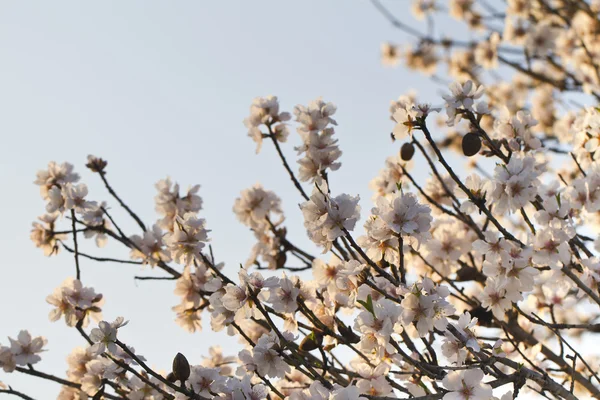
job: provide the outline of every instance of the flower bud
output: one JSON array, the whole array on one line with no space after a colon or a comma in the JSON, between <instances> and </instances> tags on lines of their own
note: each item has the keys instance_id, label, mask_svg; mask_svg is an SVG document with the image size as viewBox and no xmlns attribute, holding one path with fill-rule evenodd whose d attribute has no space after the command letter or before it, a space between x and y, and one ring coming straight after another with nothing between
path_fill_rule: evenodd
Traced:
<instances>
[{"instance_id":1,"label":"flower bud","mask_svg":"<svg viewBox=\"0 0 600 400\"><path fill-rule=\"evenodd\" d=\"M481 140L478 135L472 132L468 132L463 138L462 141L462 148L464 155L470 157L478 153L482 146Z\"/></svg>"},{"instance_id":2,"label":"flower bud","mask_svg":"<svg viewBox=\"0 0 600 400\"><path fill-rule=\"evenodd\" d=\"M174 383L178 380L177 379L173 373L174 372L170 372L167 376L166 378L168 382Z\"/></svg>"},{"instance_id":3,"label":"flower bud","mask_svg":"<svg viewBox=\"0 0 600 400\"><path fill-rule=\"evenodd\" d=\"M286 252L282 251L278 253L276 257L276 268L279 269L284 267L287 260Z\"/></svg>"},{"instance_id":4,"label":"flower bud","mask_svg":"<svg viewBox=\"0 0 600 400\"><path fill-rule=\"evenodd\" d=\"M401 147L400 153L402 160L406 161L410 161L415 153L415 149L413 144L406 142L408 143L404 143Z\"/></svg>"},{"instance_id":5,"label":"flower bud","mask_svg":"<svg viewBox=\"0 0 600 400\"><path fill-rule=\"evenodd\" d=\"M107 161L104 160L98 157L95 157L89 154L88 159L88 163L85 165L92 171L98 173L103 173L105 168L107 165Z\"/></svg>"},{"instance_id":6,"label":"flower bud","mask_svg":"<svg viewBox=\"0 0 600 400\"><path fill-rule=\"evenodd\" d=\"M323 336L319 333L317 333L313 332L304 338L301 343L299 347L300 351L308 352L316 349L322 344Z\"/></svg>"},{"instance_id":7,"label":"flower bud","mask_svg":"<svg viewBox=\"0 0 600 400\"><path fill-rule=\"evenodd\" d=\"M184 381L188 379L190 375L190 366L188 361L184 355L178 352L173 361L172 371L174 376L177 380Z\"/></svg>"}]
</instances>

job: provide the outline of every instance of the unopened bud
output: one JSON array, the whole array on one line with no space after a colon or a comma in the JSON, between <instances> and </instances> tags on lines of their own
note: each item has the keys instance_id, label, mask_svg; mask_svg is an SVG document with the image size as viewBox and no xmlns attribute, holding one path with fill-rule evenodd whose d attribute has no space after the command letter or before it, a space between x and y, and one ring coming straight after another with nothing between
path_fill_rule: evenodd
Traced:
<instances>
[{"instance_id":1,"label":"unopened bud","mask_svg":"<svg viewBox=\"0 0 600 400\"><path fill-rule=\"evenodd\" d=\"M304 338L301 343L299 347L300 351L308 352L316 349L322 344L323 336L319 333L314 333L314 332Z\"/></svg>"},{"instance_id":2,"label":"unopened bud","mask_svg":"<svg viewBox=\"0 0 600 400\"><path fill-rule=\"evenodd\" d=\"M175 378L180 381L184 381L188 379L190 375L190 366L188 361L184 355L178 352L173 361L172 371Z\"/></svg>"},{"instance_id":3,"label":"unopened bud","mask_svg":"<svg viewBox=\"0 0 600 400\"><path fill-rule=\"evenodd\" d=\"M102 173L107 165L107 161L104 160L98 157L95 157L91 155L89 156L88 157L88 162L85 167L87 167L94 172L101 173Z\"/></svg>"},{"instance_id":4,"label":"unopened bud","mask_svg":"<svg viewBox=\"0 0 600 400\"><path fill-rule=\"evenodd\" d=\"M283 268L285 266L287 259L286 253L283 251L281 252L279 252L276 257L276 268L279 269Z\"/></svg>"},{"instance_id":5,"label":"unopened bud","mask_svg":"<svg viewBox=\"0 0 600 400\"><path fill-rule=\"evenodd\" d=\"M178 380L177 379L173 373L174 372L170 372L167 376L166 378L168 382L174 383Z\"/></svg>"},{"instance_id":6,"label":"unopened bud","mask_svg":"<svg viewBox=\"0 0 600 400\"><path fill-rule=\"evenodd\" d=\"M481 140L478 135L472 132L468 132L463 138L462 141L462 148L464 155L470 157L478 153L482 146Z\"/></svg>"},{"instance_id":7,"label":"unopened bud","mask_svg":"<svg viewBox=\"0 0 600 400\"><path fill-rule=\"evenodd\" d=\"M408 143L404 143L401 147L400 153L402 160L406 161L410 161L415 153L415 149L413 144L406 142Z\"/></svg>"}]
</instances>

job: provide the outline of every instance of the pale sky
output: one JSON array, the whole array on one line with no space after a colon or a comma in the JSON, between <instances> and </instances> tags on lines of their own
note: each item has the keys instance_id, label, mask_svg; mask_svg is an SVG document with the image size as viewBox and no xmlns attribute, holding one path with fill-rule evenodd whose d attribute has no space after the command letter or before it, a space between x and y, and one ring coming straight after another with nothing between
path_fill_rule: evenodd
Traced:
<instances>
[{"instance_id":1,"label":"pale sky","mask_svg":"<svg viewBox=\"0 0 600 400\"><path fill-rule=\"evenodd\" d=\"M295 104L305 104L319 96L338 105L337 134L342 152L342 169L330 175L332 192L361 195L362 224L372 205L368 183L383 166L386 157L397 152L400 144L392 144L388 135L393 126L388 113L390 101L416 88L426 101L439 102L439 86L411 71L381 67L378 47L385 40L401 42L407 39L384 20L368 1L187 1L167 2L140 0L127 2L33 1L2 2L0 6L0 152L3 216L0 243L3 256L0 280L0 343L4 345L22 329L48 338L47 352L35 368L65 377L66 357L73 347L85 344L76 331L61 322L49 323L46 296L74 271L73 257L65 252L49 259L29 241L31 222L45 210L34 181L36 172L52 160L72 162L90 189L90 200L107 200L127 234L140 233L102 186L98 178L84 167L88 153L108 160L108 178L116 190L149 226L158 217L154 210L155 182L169 175L184 187L198 182L205 209L199 214L207 220L217 261L225 261L230 275L245 261L254 241L253 235L236 220L230 208L241 190L259 182L282 197L291 239L310 249L297 205L300 199L268 142L259 156L242 123L253 97L271 94L279 96L283 110L291 110ZM235 354L236 341L210 331L208 314L203 320L204 331L191 335L176 326L171 308L179 302L173 292L174 282L133 282L133 275L148 274L136 266L82 261L82 282L105 295L104 317L109 320L121 315L131 321L119 336L159 369L168 369L176 352L183 351L193 364L198 364L210 345L221 344L227 354ZM38 399L54 398L60 389L58 384L16 374L0 374L0 379ZM129 251L116 245L101 251L90 240L81 246L90 254L126 258ZM293 146L300 141L294 130L284 150L296 170ZM404 1L391 1L397 7L409 5Z\"/></svg>"}]
</instances>

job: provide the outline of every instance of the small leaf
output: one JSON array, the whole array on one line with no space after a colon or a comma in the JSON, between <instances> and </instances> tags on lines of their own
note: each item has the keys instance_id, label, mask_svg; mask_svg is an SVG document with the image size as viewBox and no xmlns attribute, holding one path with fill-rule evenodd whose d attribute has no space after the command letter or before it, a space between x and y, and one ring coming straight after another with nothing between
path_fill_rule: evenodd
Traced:
<instances>
[{"instance_id":1,"label":"small leaf","mask_svg":"<svg viewBox=\"0 0 600 400\"><path fill-rule=\"evenodd\" d=\"M357 300L357 302L363 306L366 310L372 313L374 317L376 317L375 316L372 299L371 295L368 295L367 300L366 302L361 300Z\"/></svg>"}]
</instances>

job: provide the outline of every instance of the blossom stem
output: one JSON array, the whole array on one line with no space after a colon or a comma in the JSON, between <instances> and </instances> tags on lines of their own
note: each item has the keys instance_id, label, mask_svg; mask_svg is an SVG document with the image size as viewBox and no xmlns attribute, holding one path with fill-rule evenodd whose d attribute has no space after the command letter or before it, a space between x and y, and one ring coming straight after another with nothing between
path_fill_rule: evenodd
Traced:
<instances>
[{"instance_id":1,"label":"blossom stem","mask_svg":"<svg viewBox=\"0 0 600 400\"><path fill-rule=\"evenodd\" d=\"M20 367L16 366L15 370L21 373L37 377L43 379L55 382L65 386L71 387L77 389L81 389L81 384L64 379L53 375L30 369ZM104 397L109 399L116 400L122 399L122 397L104 393Z\"/></svg>"},{"instance_id":2,"label":"blossom stem","mask_svg":"<svg viewBox=\"0 0 600 400\"><path fill-rule=\"evenodd\" d=\"M0 389L0 393L3 393L16 396L21 398L25 400L33 400L35 399L21 392L15 390L11 388L8 389Z\"/></svg>"},{"instance_id":3,"label":"blossom stem","mask_svg":"<svg viewBox=\"0 0 600 400\"><path fill-rule=\"evenodd\" d=\"M481 203L481 201L475 198L471 192L463 183L446 161L431 135L425 123L422 123L422 130L427 140L434 150L440 162L461 189L468 197L490 220L503 235L508 239L517 243L521 246L525 245L505 229L491 213L487 207Z\"/></svg>"},{"instance_id":4,"label":"blossom stem","mask_svg":"<svg viewBox=\"0 0 600 400\"><path fill-rule=\"evenodd\" d=\"M520 211L522 216L523 216L524 221L526 222L529 228L533 234L534 236L536 233L536 231L534 226L532 223L523 207L521 207Z\"/></svg>"},{"instance_id":5,"label":"blossom stem","mask_svg":"<svg viewBox=\"0 0 600 400\"><path fill-rule=\"evenodd\" d=\"M398 235L399 244L398 248L399 254L399 265L400 279L401 283L406 284L406 271L404 263L404 241L402 235Z\"/></svg>"},{"instance_id":6,"label":"blossom stem","mask_svg":"<svg viewBox=\"0 0 600 400\"><path fill-rule=\"evenodd\" d=\"M295 176L294 172L291 169L284 155L274 134L269 124L266 125L269 131L269 136L272 141L279 156L294 185L298 190L304 199L308 201L309 197L308 196Z\"/></svg>"},{"instance_id":7,"label":"blossom stem","mask_svg":"<svg viewBox=\"0 0 600 400\"><path fill-rule=\"evenodd\" d=\"M380 274L391 282L395 282L398 283L391 275L381 268L374 263L366 254L363 250L354 240L346 228L342 229L346 236L352 248L354 248L359 254L368 264L370 266Z\"/></svg>"},{"instance_id":8,"label":"blossom stem","mask_svg":"<svg viewBox=\"0 0 600 400\"><path fill-rule=\"evenodd\" d=\"M118 202L128 213L137 223L144 232L146 231L146 227L142 221L137 215L136 213L132 211L130 207L125 204L121 198L116 193L108 182L105 176L105 172L101 171L99 174L105 186L109 192Z\"/></svg>"},{"instance_id":9,"label":"blossom stem","mask_svg":"<svg viewBox=\"0 0 600 400\"><path fill-rule=\"evenodd\" d=\"M92 256L88 254L81 252L76 253L81 257L82 257L96 261L101 262L115 262L119 263L141 265L144 264L140 261L125 260L119 259L100 257ZM61 244L65 250L71 253L75 253L75 250L71 248L63 242L61 240Z\"/></svg>"},{"instance_id":10,"label":"blossom stem","mask_svg":"<svg viewBox=\"0 0 600 400\"><path fill-rule=\"evenodd\" d=\"M115 343L130 357L139 365L149 374L164 384L172 389L185 395L192 399L208 400L205 397L198 395L172 383L146 365L147 364L138 357L123 343L117 339L116 339Z\"/></svg>"},{"instance_id":11,"label":"blossom stem","mask_svg":"<svg viewBox=\"0 0 600 400\"><path fill-rule=\"evenodd\" d=\"M474 355L483 361L494 361L505 365L515 370L522 376L535 382L544 389L558 396L568 400L577 400L577 397L575 396L565 388L546 375L542 375L541 373L531 370L512 360L502 357L493 357L492 359L482 351L476 351L466 346L467 340L463 334L455 327L451 325L448 325L448 331L453 335Z\"/></svg>"},{"instance_id":12,"label":"blossom stem","mask_svg":"<svg viewBox=\"0 0 600 400\"><path fill-rule=\"evenodd\" d=\"M76 271L76 280L80 280L81 276L80 271L79 258L78 245L77 236L76 221L75 210L71 208L72 226L73 238L74 246L74 250L73 252L75 261Z\"/></svg>"}]
</instances>

